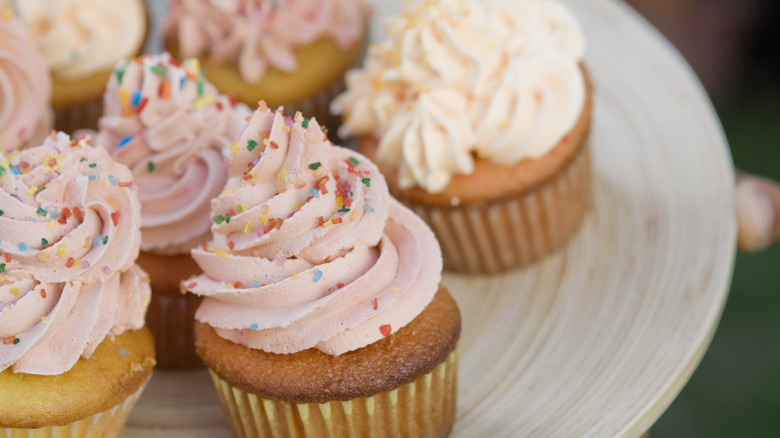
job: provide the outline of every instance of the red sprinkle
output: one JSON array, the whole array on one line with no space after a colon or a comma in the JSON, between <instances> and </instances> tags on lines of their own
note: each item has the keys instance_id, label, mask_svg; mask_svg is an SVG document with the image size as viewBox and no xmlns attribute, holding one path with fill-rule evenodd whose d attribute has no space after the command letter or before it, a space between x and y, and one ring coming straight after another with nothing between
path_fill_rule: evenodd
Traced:
<instances>
[{"instance_id":1,"label":"red sprinkle","mask_svg":"<svg viewBox=\"0 0 780 438\"><path fill-rule=\"evenodd\" d=\"M324 218L321 216L320 215L317 219L317 222L319 226L323 226L325 222Z\"/></svg>"},{"instance_id":2,"label":"red sprinkle","mask_svg":"<svg viewBox=\"0 0 780 438\"><path fill-rule=\"evenodd\" d=\"M114 211L116 212L111 213L111 218L114 225L114 226L118 226L118 222L121 215L119 211Z\"/></svg>"},{"instance_id":3,"label":"red sprinkle","mask_svg":"<svg viewBox=\"0 0 780 438\"><path fill-rule=\"evenodd\" d=\"M207 251L207 246L206 242L202 242L200 245L203 250L206 251Z\"/></svg>"},{"instance_id":4,"label":"red sprinkle","mask_svg":"<svg viewBox=\"0 0 780 438\"><path fill-rule=\"evenodd\" d=\"M379 329L382 334L382 335L386 337L390 335L392 330L390 325L388 324L387 324L379 327Z\"/></svg>"},{"instance_id":5,"label":"red sprinkle","mask_svg":"<svg viewBox=\"0 0 780 438\"><path fill-rule=\"evenodd\" d=\"M158 90L158 94L160 98L167 99L170 97L170 83L168 80L164 80L166 81L163 81Z\"/></svg>"},{"instance_id":6,"label":"red sprinkle","mask_svg":"<svg viewBox=\"0 0 780 438\"><path fill-rule=\"evenodd\" d=\"M223 107L222 103L218 101L217 103L216 101L216 106L219 111L223 110Z\"/></svg>"},{"instance_id":7,"label":"red sprinkle","mask_svg":"<svg viewBox=\"0 0 780 438\"><path fill-rule=\"evenodd\" d=\"M59 223L62 224L66 224L67 222L67 218L64 216L62 216L57 219L58 224Z\"/></svg>"},{"instance_id":8,"label":"red sprinkle","mask_svg":"<svg viewBox=\"0 0 780 438\"><path fill-rule=\"evenodd\" d=\"M139 115L141 113L148 102L148 97L143 97L139 103L136 109L136 111Z\"/></svg>"},{"instance_id":9,"label":"red sprinkle","mask_svg":"<svg viewBox=\"0 0 780 438\"><path fill-rule=\"evenodd\" d=\"M69 208L65 207L66 208L63 208L62 212L61 212L63 216L67 217L65 218L69 218L73 215L72 214Z\"/></svg>"},{"instance_id":10,"label":"red sprinkle","mask_svg":"<svg viewBox=\"0 0 780 438\"><path fill-rule=\"evenodd\" d=\"M79 207L74 207L73 212L73 216L75 216L77 218L82 218L83 216L82 212Z\"/></svg>"},{"instance_id":11,"label":"red sprinkle","mask_svg":"<svg viewBox=\"0 0 780 438\"><path fill-rule=\"evenodd\" d=\"M273 149L278 149L279 147L279 146L276 142L272 141L270 143L270 147Z\"/></svg>"},{"instance_id":12,"label":"red sprinkle","mask_svg":"<svg viewBox=\"0 0 780 438\"><path fill-rule=\"evenodd\" d=\"M126 188L129 188L133 186L133 183L131 182L120 182L119 181L118 186Z\"/></svg>"},{"instance_id":13,"label":"red sprinkle","mask_svg":"<svg viewBox=\"0 0 780 438\"><path fill-rule=\"evenodd\" d=\"M340 282L337 285L337 286L339 289L344 287L344 284Z\"/></svg>"},{"instance_id":14,"label":"red sprinkle","mask_svg":"<svg viewBox=\"0 0 780 438\"><path fill-rule=\"evenodd\" d=\"M9 253L5 253L4 255L4 259L6 263L9 263L11 260L11 255Z\"/></svg>"},{"instance_id":15,"label":"red sprinkle","mask_svg":"<svg viewBox=\"0 0 780 438\"><path fill-rule=\"evenodd\" d=\"M341 224L343 221L341 217L335 217L332 219L332 223L335 224Z\"/></svg>"},{"instance_id":16,"label":"red sprinkle","mask_svg":"<svg viewBox=\"0 0 780 438\"><path fill-rule=\"evenodd\" d=\"M69 257L66 262L66 266L69 268L73 267L75 261L73 257Z\"/></svg>"},{"instance_id":17,"label":"red sprinkle","mask_svg":"<svg viewBox=\"0 0 780 438\"><path fill-rule=\"evenodd\" d=\"M175 59L174 58L170 58L169 61L169 63L178 68L181 68L181 64Z\"/></svg>"},{"instance_id":18,"label":"red sprinkle","mask_svg":"<svg viewBox=\"0 0 780 438\"><path fill-rule=\"evenodd\" d=\"M229 93L228 95L229 101L230 99L231 106L235 107L236 105L236 98L234 94L233 93Z\"/></svg>"},{"instance_id":19,"label":"red sprinkle","mask_svg":"<svg viewBox=\"0 0 780 438\"><path fill-rule=\"evenodd\" d=\"M197 285L197 283L196 282L192 282L186 285L187 289L191 289L190 290L196 287Z\"/></svg>"},{"instance_id":20,"label":"red sprinkle","mask_svg":"<svg viewBox=\"0 0 780 438\"><path fill-rule=\"evenodd\" d=\"M46 291L45 289L41 289L40 294L42 298L46 298L47 294L46 295Z\"/></svg>"},{"instance_id":21,"label":"red sprinkle","mask_svg":"<svg viewBox=\"0 0 780 438\"><path fill-rule=\"evenodd\" d=\"M379 299L375 298L373 300L373 310L377 310L378 308L378 300Z\"/></svg>"},{"instance_id":22,"label":"red sprinkle","mask_svg":"<svg viewBox=\"0 0 780 438\"><path fill-rule=\"evenodd\" d=\"M234 284L234 288L236 289L240 289L242 285L241 282L235 282Z\"/></svg>"},{"instance_id":23,"label":"red sprinkle","mask_svg":"<svg viewBox=\"0 0 780 438\"><path fill-rule=\"evenodd\" d=\"M235 245L233 241L229 241L228 244L228 248L231 250L233 250L235 246Z\"/></svg>"},{"instance_id":24,"label":"red sprinkle","mask_svg":"<svg viewBox=\"0 0 780 438\"><path fill-rule=\"evenodd\" d=\"M247 180L253 179L252 178L251 174L246 174L248 175L244 175L242 179L246 181Z\"/></svg>"},{"instance_id":25,"label":"red sprinkle","mask_svg":"<svg viewBox=\"0 0 780 438\"><path fill-rule=\"evenodd\" d=\"M7 344L11 344L14 342L15 338L15 336L10 336L8 337L4 337L3 339L3 343L7 345Z\"/></svg>"}]
</instances>

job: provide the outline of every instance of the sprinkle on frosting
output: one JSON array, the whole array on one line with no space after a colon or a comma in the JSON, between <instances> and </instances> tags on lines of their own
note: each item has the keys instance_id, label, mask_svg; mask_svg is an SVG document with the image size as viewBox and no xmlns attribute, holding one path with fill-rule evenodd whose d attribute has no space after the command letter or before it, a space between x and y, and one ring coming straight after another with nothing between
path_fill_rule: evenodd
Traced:
<instances>
[{"instance_id":1,"label":"sprinkle on frosting","mask_svg":"<svg viewBox=\"0 0 780 438\"><path fill-rule=\"evenodd\" d=\"M441 258L435 237L419 218L390 198L385 181L371 162L354 152L325 142L318 123L301 115L286 118L281 109L272 111L262 102L237 142L242 145L255 140L258 146L254 149L240 148L232 152L227 162L232 176L221 195L212 202L212 241L193 250L193 257L204 271L189 290L205 297L195 317L215 327L219 336L250 347L277 353L290 353L313 347L335 355L363 347L386 336L380 326L403 327L422 311L437 290L441 272ZM257 233L245 233L246 226L257 226ZM367 307L359 303L376 303ZM244 178L251 173L257 178Z\"/></svg>"}]
</instances>

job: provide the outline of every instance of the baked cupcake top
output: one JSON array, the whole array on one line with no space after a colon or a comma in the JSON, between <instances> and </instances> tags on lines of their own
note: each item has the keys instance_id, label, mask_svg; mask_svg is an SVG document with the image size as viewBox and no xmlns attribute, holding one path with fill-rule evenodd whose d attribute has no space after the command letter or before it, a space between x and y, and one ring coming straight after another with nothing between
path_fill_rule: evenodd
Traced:
<instances>
[{"instance_id":1,"label":"baked cupcake top","mask_svg":"<svg viewBox=\"0 0 780 438\"><path fill-rule=\"evenodd\" d=\"M370 135L380 139L376 158L398 169L398 183L401 188L419 186L432 193L442 192L454 174L470 174L473 170L475 157L510 164L525 158L538 158L554 147L576 122L585 102L585 80L580 66L585 46L583 32L567 8L552 0L442 0L412 3L386 24L387 40L371 46L363 68L347 74L347 91L333 102L333 111L344 115L345 122L340 131L341 135Z\"/></svg>"},{"instance_id":2,"label":"baked cupcake top","mask_svg":"<svg viewBox=\"0 0 780 438\"><path fill-rule=\"evenodd\" d=\"M53 134L40 146L0 156L0 309L0 371L12 366L13 372L48 375L60 374L71 368L80 357L88 358L100 342L107 336L142 327L150 293L146 274L134 265L140 242L140 207L132 182L132 175L126 167L113 161L103 149L91 147L88 139L73 141L64 133Z\"/></svg>"},{"instance_id":3,"label":"baked cupcake top","mask_svg":"<svg viewBox=\"0 0 780 438\"><path fill-rule=\"evenodd\" d=\"M100 72L109 71L119 59L132 57L139 52L144 42L146 31L146 18L143 0L1 0L5 5L13 5L19 16L29 29L37 46L47 61L55 79L69 81L81 79Z\"/></svg>"},{"instance_id":4,"label":"baked cupcake top","mask_svg":"<svg viewBox=\"0 0 780 438\"><path fill-rule=\"evenodd\" d=\"M39 144L51 129L52 116L49 101L51 90L51 81L46 63L31 41L26 29L8 8L0 11L0 147L7 151L17 149L28 144Z\"/></svg>"},{"instance_id":5,"label":"baked cupcake top","mask_svg":"<svg viewBox=\"0 0 780 438\"><path fill-rule=\"evenodd\" d=\"M142 206L143 230L142 250L170 253L185 253L208 237L211 222L209 201L220 193L228 177L224 164L227 148L241 132L251 112L247 106L217 92L216 88L204 78L196 59L189 59L180 64L167 53L154 56L146 56L118 63L108 83L104 98L104 115L99 121L100 132L96 143L107 149L113 158L131 168Z\"/></svg>"},{"instance_id":6,"label":"baked cupcake top","mask_svg":"<svg viewBox=\"0 0 780 438\"><path fill-rule=\"evenodd\" d=\"M190 291L206 297L196 313L196 319L215 328L218 336L254 349L284 354L315 348L334 356L360 348L392 334L414 319L431 300L438 288L442 266L439 244L422 220L390 197L385 181L374 165L359 153L330 144L316 121L297 114L294 119L284 116L281 109L272 113L263 101L244 132L231 148L230 165L231 177L222 194L212 202L213 241L191 252L205 274L184 283Z\"/></svg>"},{"instance_id":7,"label":"baked cupcake top","mask_svg":"<svg viewBox=\"0 0 780 438\"><path fill-rule=\"evenodd\" d=\"M164 29L165 37L176 40L182 57L190 57L208 54L214 62L237 64L243 80L252 84L260 82L269 68L287 72L295 71L298 66L295 48L313 43L322 38L329 38L345 51L361 41L371 9L366 0L172 0Z\"/></svg>"}]
</instances>

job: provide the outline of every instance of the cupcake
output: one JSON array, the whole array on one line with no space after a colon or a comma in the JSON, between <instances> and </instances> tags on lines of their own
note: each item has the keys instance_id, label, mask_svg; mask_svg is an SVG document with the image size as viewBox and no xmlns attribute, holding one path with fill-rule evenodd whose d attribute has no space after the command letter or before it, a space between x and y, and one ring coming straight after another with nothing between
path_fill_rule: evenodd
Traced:
<instances>
[{"instance_id":1,"label":"cupcake","mask_svg":"<svg viewBox=\"0 0 780 438\"><path fill-rule=\"evenodd\" d=\"M0 148L10 151L29 145L38 145L52 129L52 112L49 102L51 90L51 81L46 63L30 40L26 29L13 14L10 9L0 10Z\"/></svg>"},{"instance_id":2,"label":"cupcake","mask_svg":"<svg viewBox=\"0 0 780 438\"><path fill-rule=\"evenodd\" d=\"M284 104L289 111L298 110L316 117L330 126L331 121L336 122L328 113L328 104L334 96L344 89L343 77L346 71L357 63L363 52L367 35L366 29L371 8L365 0L242 0L237 1L203 0L172 0L164 28L168 48L176 58L199 56L208 76L221 92L234 94L238 100L253 106L263 99L272 107Z\"/></svg>"},{"instance_id":3,"label":"cupcake","mask_svg":"<svg viewBox=\"0 0 780 438\"><path fill-rule=\"evenodd\" d=\"M150 377L154 363L154 344L150 332L144 328L144 315L150 292L146 274L134 264L140 245L140 208L128 169L110 159L105 150L91 147L86 139L74 143L65 133L53 134L40 146L0 155L0 309L0 434L7 436L36 436L79 437L118 436L129 412Z\"/></svg>"},{"instance_id":4,"label":"cupcake","mask_svg":"<svg viewBox=\"0 0 780 438\"><path fill-rule=\"evenodd\" d=\"M440 283L441 254L434 236L422 220L390 197L384 180L372 162L356 152L332 145L314 119L284 117L281 110L271 113L262 101L229 159L231 177L222 194L212 202L213 239L207 246L193 250L193 256L204 272L186 285L188 290L205 298L196 313L196 349L212 376L234 436L446 436L454 420L460 316L456 304Z\"/></svg>"},{"instance_id":5,"label":"cupcake","mask_svg":"<svg viewBox=\"0 0 780 438\"><path fill-rule=\"evenodd\" d=\"M107 149L113 158L132 170L142 208L142 231L141 254L137 263L151 275L152 300L146 320L158 344L158 363L165 368L180 368L196 366L200 363L195 353L193 335L193 315L199 301L195 296L182 294L180 282L199 271L190 254L190 249L207 240L211 223L209 201L220 193L228 177L224 162L228 147L241 132L251 112L247 106L222 95L202 75L196 59L189 59L180 64L167 53L119 62L108 84L104 98L104 114L99 121L100 132L96 143Z\"/></svg>"},{"instance_id":6,"label":"cupcake","mask_svg":"<svg viewBox=\"0 0 780 438\"><path fill-rule=\"evenodd\" d=\"M490 273L514 268L538 260L560 246L576 231L588 208L590 195L590 163L588 142L592 105L591 87L583 64L584 34L572 15L559 3L549 0L445 0L412 4L387 23L388 40L370 47L364 67L347 74L348 90L334 101L332 109L345 117L340 135L359 137L359 147L369 158L376 159L387 179L392 194L423 217L433 229L442 245L445 269L474 273Z\"/></svg>"},{"instance_id":7,"label":"cupcake","mask_svg":"<svg viewBox=\"0 0 780 438\"><path fill-rule=\"evenodd\" d=\"M47 61L51 72L53 83L51 102L55 112L55 126L57 130L72 132L78 129L95 129L102 110L102 95L110 75L116 62L140 54L146 38L147 19L143 0L1 0L7 4L12 4L32 35L34 42Z\"/></svg>"}]
</instances>

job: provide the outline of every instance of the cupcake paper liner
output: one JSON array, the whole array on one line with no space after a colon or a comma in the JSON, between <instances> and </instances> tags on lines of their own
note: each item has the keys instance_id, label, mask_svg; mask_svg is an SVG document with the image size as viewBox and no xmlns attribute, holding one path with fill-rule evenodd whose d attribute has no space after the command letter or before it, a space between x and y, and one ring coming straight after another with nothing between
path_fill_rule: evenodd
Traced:
<instances>
[{"instance_id":1,"label":"cupcake paper liner","mask_svg":"<svg viewBox=\"0 0 780 438\"><path fill-rule=\"evenodd\" d=\"M454 421L457 387L456 383L458 352L457 347L446 359L430 372L400 387L368 397L362 397L347 401L333 401L322 403L306 403L298 404L286 401L264 399L257 395L233 386L210 369L210 372L232 432L235 437L247 438L254 437L356 437L372 436L377 437L444 437L448 435Z\"/></svg>"},{"instance_id":2,"label":"cupcake paper liner","mask_svg":"<svg viewBox=\"0 0 780 438\"><path fill-rule=\"evenodd\" d=\"M0 435L9 438L90 438L119 437L130 412L146 386L147 380L135 393L127 397L123 402L108 409L85 418L65 425L44 427L33 429L26 429L8 428L0 429Z\"/></svg>"},{"instance_id":3,"label":"cupcake paper liner","mask_svg":"<svg viewBox=\"0 0 780 438\"><path fill-rule=\"evenodd\" d=\"M577 229L589 207L591 194L590 189L591 174L589 145L585 144L571 161L553 178L534 188L515 197L488 204L470 205L442 208L404 202L426 221L436 235L441 245L445 269L465 273L492 273L515 268L537 261L563 244Z\"/></svg>"},{"instance_id":4,"label":"cupcake paper liner","mask_svg":"<svg viewBox=\"0 0 780 438\"><path fill-rule=\"evenodd\" d=\"M101 93L97 98L76 105L65 107L54 107L55 116L54 123L54 128L58 131L62 131L71 134L77 130L82 129L88 129L97 130L98 126L98 119L102 116L103 110L103 97Z\"/></svg>"},{"instance_id":5,"label":"cupcake paper liner","mask_svg":"<svg viewBox=\"0 0 780 438\"><path fill-rule=\"evenodd\" d=\"M202 299L194 294L153 290L149 307L147 310L146 323L155 338L157 366L164 369L181 369L198 367L203 364L195 351L194 328L194 314Z\"/></svg>"}]
</instances>

